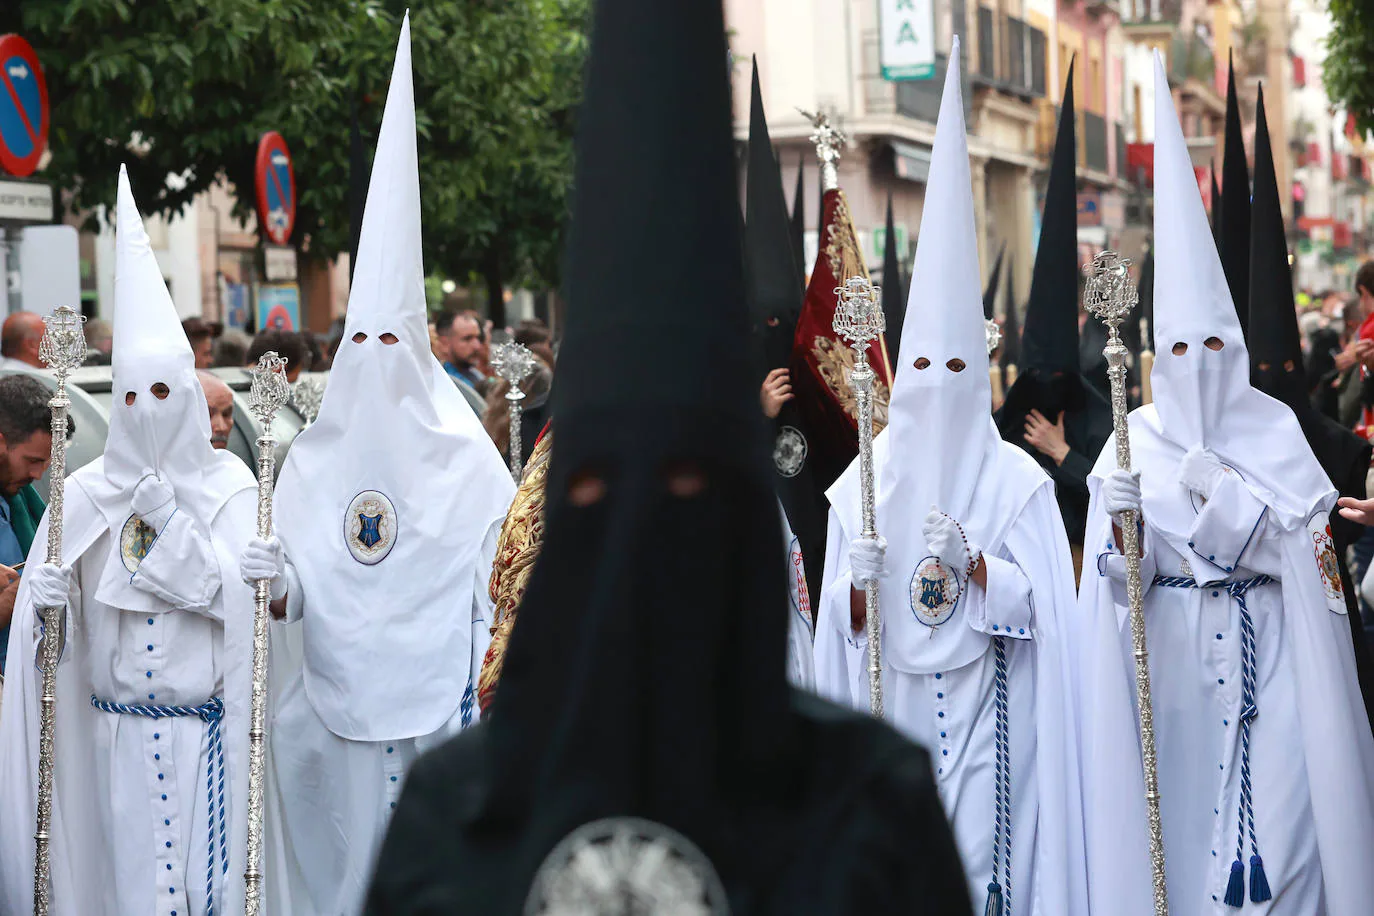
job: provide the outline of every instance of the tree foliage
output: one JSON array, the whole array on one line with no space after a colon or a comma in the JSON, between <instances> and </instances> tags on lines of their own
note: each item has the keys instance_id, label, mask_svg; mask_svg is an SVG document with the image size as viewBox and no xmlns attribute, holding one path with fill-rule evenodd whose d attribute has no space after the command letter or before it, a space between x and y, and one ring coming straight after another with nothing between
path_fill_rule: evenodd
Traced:
<instances>
[{"instance_id":1,"label":"tree foliage","mask_svg":"<svg viewBox=\"0 0 1374 916\"><path fill-rule=\"evenodd\" d=\"M251 211L254 162L259 135L274 128L287 138L299 187L295 243L310 257L328 258L348 249L349 130L356 109L367 149L375 145L402 14L410 6L426 266L462 280L478 275L497 285L515 280L554 285L572 172L572 121L579 100L587 0L225 0L28 0L0 9L0 33L17 31L31 42L45 67L52 110L51 159L44 176L72 194L77 211L113 202L118 165L125 162L142 209L172 216L223 176L237 189L237 216Z\"/></svg>"},{"instance_id":2,"label":"tree foliage","mask_svg":"<svg viewBox=\"0 0 1374 916\"><path fill-rule=\"evenodd\" d=\"M1362 131L1374 130L1374 6L1367 0L1329 0L1329 9L1333 22L1327 41L1327 55L1323 65L1323 81L1327 96L1335 104L1355 115L1358 129Z\"/></svg>"}]
</instances>

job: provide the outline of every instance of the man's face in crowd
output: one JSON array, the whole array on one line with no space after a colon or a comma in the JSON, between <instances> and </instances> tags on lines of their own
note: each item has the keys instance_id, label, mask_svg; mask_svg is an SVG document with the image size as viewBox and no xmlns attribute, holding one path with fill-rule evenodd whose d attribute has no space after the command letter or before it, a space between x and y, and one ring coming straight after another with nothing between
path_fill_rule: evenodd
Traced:
<instances>
[{"instance_id":1,"label":"man's face in crowd","mask_svg":"<svg viewBox=\"0 0 1374 916\"><path fill-rule=\"evenodd\" d=\"M213 338L209 336L198 336L191 342L195 360L195 369L207 369L213 367Z\"/></svg>"},{"instance_id":2,"label":"man's face in crowd","mask_svg":"<svg viewBox=\"0 0 1374 916\"><path fill-rule=\"evenodd\" d=\"M468 316L459 316L455 320L447 335L451 361L458 363L471 363L481 346L480 330L476 321Z\"/></svg>"},{"instance_id":3,"label":"man's face in crowd","mask_svg":"<svg viewBox=\"0 0 1374 916\"><path fill-rule=\"evenodd\" d=\"M0 436L0 450L4 450L0 462L0 492L6 497L14 496L23 487L39 479L47 468L51 456L52 436L49 430L38 430L16 444L6 443Z\"/></svg>"},{"instance_id":4,"label":"man's face in crowd","mask_svg":"<svg viewBox=\"0 0 1374 916\"><path fill-rule=\"evenodd\" d=\"M232 392L224 382L214 376L203 374L199 376L208 405L211 430L211 443L215 449L226 449L229 444L229 438L234 426L234 405Z\"/></svg>"}]
</instances>

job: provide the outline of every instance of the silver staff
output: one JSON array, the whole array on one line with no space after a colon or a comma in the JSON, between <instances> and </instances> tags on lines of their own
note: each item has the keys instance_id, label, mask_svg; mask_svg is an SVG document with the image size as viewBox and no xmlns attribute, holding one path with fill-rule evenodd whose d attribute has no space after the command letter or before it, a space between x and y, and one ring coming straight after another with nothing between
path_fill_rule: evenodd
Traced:
<instances>
[{"instance_id":1,"label":"silver staff","mask_svg":"<svg viewBox=\"0 0 1374 916\"><path fill-rule=\"evenodd\" d=\"M1168 910L1164 852L1145 620L1143 610L1138 519L1135 510L1120 514L1119 521L1127 569L1127 592L1129 603L1147 808L1155 916L1167 916ZM1131 466L1125 381L1128 351L1120 336L1120 326L1136 305L1137 291L1129 273L1130 261L1109 250L1100 252L1084 270L1087 277L1083 307L1107 326L1110 337L1104 351L1108 365L1118 468L1129 471Z\"/></svg>"},{"instance_id":2,"label":"silver staff","mask_svg":"<svg viewBox=\"0 0 1374 916\"><path fill-rule=\"evenodd\" d=\"M519 385L534 372L537 364L534 354L526 347L514 341L507 341L493 347L490 362L497 374L509 383L509 389L505 396L508 402L510 431L509 436L509 463L512 476L518 485L522 477L521 402L526 396Z\"/></svg>"},{"instance_id":3,"label":"silver staff","mask_svg":"<svg viewBox=\"0 0 1374 916\"><path fill-rule=\"evenodd\" d=\"M82 325L86 319L70 306L61 306L45 319L46 330L40 344L39 357L56 375L56 390L50 402L52 434L46 563L61 567L62 561L63 505L69 400L66 387L69 374L85 360L86 346ZM64 637L65 607L36 608L44 626L40 652L43 681L40 714L39 771L35 841L34 916L47 916L50 903L50 862L49 847L54 775L55 700L57 667Z\"/></svg>"},{"instance_id":4,"label":"silver staff","mask_svg":"<svg viewBox=\"0 0 1374 916\"><path fill-rule=\"evenodd\" d=\"M835 288L838 303L833 320L835 333L850 344L855 354L855 363L848 373L848 381L855 394L858 412L858 421L862 528L860 537L876 539L875 494L872 445L873 435L873 392L876 375L868 361L867 350L870 343L879 338L885 329L885 320L880 304L881 289L872 285L866 277L850 277L844 286ZM870 708L873 716L881 718L883 713L881 644L878 582L870 580L865 583L866 629L868 641Z\"/></svg>"},{"instance_id":5,"label":"silver staff","mask_svg":"<svg viewBox=\"0 0 1374 916\"><path fill-rule=\"evenodd\" d=\"M261 910L264 816L266 719L270 585L266 578L255 581L249 760L247 842L245 882L247 916L257 916ZM256 441L258 452L257 536L263 540L272 535L272 503L276 443L271 426L276 413L288 400L292 391L285 374L286 360L270 350L262 356L252 374L249 407L263 431Z\"/></svg>"}]
</instances>

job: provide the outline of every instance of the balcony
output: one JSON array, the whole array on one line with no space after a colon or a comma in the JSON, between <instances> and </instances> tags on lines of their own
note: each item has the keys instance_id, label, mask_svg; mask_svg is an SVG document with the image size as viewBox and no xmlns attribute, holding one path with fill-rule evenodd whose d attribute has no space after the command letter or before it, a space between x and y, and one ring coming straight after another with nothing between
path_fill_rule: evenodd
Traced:
<instances>
[{"instance_id":1,"label":"balcony","mask_svg":"<svg viewBox=\"0 0 1374 916\"><path fill-rule=\"evenodd\" d=\"M1084 164L1089 169L1104 173L1108 172L1108 139L1107 122L1102 116L1088 112L1083 112L1080 127L1083 133Z\"/></svg>"},{"instance_id":2,"label":"balcony","mask_svg":"<svg viewBox=\"0 0 1374 916\"><path fill-rule=\"evenodd\" d=\"M1166 23L1177 24L1181 19L1183 0L1123 0L1117 5L1121 17L1126 24Z\"/></svg>"},{"instance_id":3,"label":"balcony","mask_svg":"<svg viewBox=\"0 0 1374 916\"><path fill-rule=\"evenodd\" d=\"M1196 36L1176 35L1171 44L1168 63L1168 73L1171 83L1177 85L1192 79L1210 86L1215 82L1215 59L1212 50Z\"/></svg>"},{"instance_id":4,"label":"balcony","mask_svg":"<svg viewBox=\"0 0 1374 916\"><path fill-rule=\"evenodd\" d=\"M934 77L928 80L901 81L892 84L895 88L895 109L897 114L934 124L938 118L943 86L949 63L948 54L936 52ZM968 88L968 75L965 69L962 81L962 90L966 119L971 116L972 95Z\"/></svg>"},{"instance_id":5,"label":"balcony","mask_svg":"<svg viewBox=\"0 0 1374 916\"><path fill-rule=\"evenodd\" d=\"M1000 15L990 8L980 6L977 11L977 34L978 42L977 65L974 76L978 84L1002 91L1028 100L1045 96L1045 73L1046 37L1044 32L1013 16Z\"/></svg>"},{"instance_id":6,"label":"balcony","mask_svg":"<svg viewBox=\"0 0 1374 916\"><path fill-rule=\"evenodd\" d=\"M1119 176L1125 176L1127 172L1127 146L1123 127L1119 122L1114 125L1114 140L1116 151L1115 157L1116 171Z\"/></svg>"}]
</instances>

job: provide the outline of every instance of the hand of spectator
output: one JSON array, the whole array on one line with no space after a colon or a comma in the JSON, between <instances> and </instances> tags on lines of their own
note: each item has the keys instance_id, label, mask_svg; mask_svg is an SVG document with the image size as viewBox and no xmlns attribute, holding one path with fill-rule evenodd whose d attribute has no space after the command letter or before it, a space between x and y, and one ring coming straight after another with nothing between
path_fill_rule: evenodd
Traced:
<instances>
[{"instance_id":1,"label":"hand of spectator","mask_svg":"<svg viewBox=\"0 0 1374 916\"><path fill-rule=\"evenodd\" d=\"M1341 516L1351 521L1364 525L1374 525L1374 499L1359 500L1351 497L1341 497L1337 503Z\"/></svg>"},{"instance_id":2,"label":"hand of spectator","mask_svg":"<svg viewBox=\"0 0 1374 916\"><path fill-rule=\"evenodd\" d=\"M792 399L793 395L790 383L790 371L786 368L779 368L771 371L765 379L760 391L760 399L763 411L767 418L772 419L777 417L783 405Z\"/></svg>"},{"instance_id":3,"label":"hand of spectator","mask_svg":"<svg viewBox=\"0 0 1374 916\"><path fill-rule=\"evenodd\" d=\"M1064 426L1064 416L1062 410L1053 424L1037 410L1031 410L1026 419L1024 439L1041 453L1051 458L1057 465L1062 464L1070 451L1066 441Z\"/></svg>"},{"instance_id":4,"label":"hand of spectator","mask_svg":"<svg viewBox=\"0 0 1374 916\"><path fill-rule=\"evenodd\" d=\"M1374 371L1374 340L1360 338L1354 342L1355 354L1355 360L1367 370Z\"/></svg>"},{"instance_id":5,"label":"hand of spectator","mask_svg":"<svg viewBox=\"0 0 1374 916\"><path fill-rule=\"evenodd\" d=\"M19 574L13 569L0 564L0 630L4 629L11 622L20 581Z\"/></svg>"}]
</instances>

